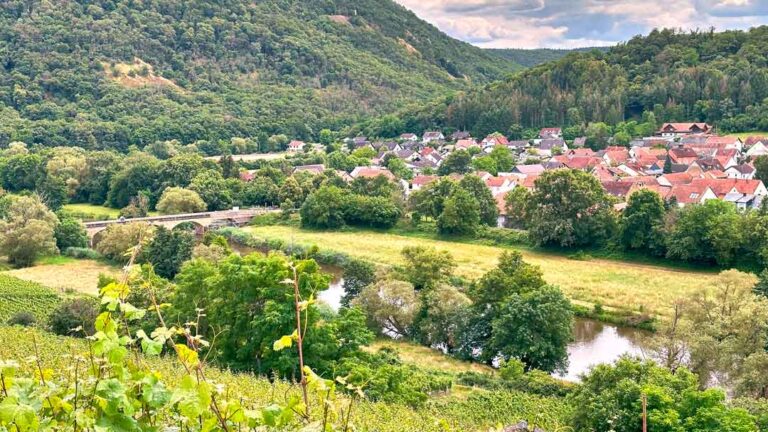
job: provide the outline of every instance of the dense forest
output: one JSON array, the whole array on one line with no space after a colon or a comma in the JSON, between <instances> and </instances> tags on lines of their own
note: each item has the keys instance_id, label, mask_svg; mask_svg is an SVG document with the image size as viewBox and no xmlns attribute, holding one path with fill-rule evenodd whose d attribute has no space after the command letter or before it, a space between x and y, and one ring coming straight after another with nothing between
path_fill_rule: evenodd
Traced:
<instances>
[{"instance_id":1,"label":"dense forest","mask_svg":"<svg viewBox=\"0 0 768 432\"><path fill-rule=\"evenodd\" d=\"M585 47L587 48L565 49L552 49L548 48L532 49L517 49L513 48L497 49L487 49L490 53L509 60L527 68L550 62L556 61L564 57L573 52L588 52L594 50L605 52L610 48L606 47Z\"/></svg>"},{"instance_id":2,"label":"dense forest","mask_svg":"<svg viewBox=\"0 0 768 432\"><path fill-rule=\"evenodd\" d=\"M0 2L0 146L15 141L48 146L67 145L91 149L120 148L174 139L184 143L255 136L260 132L310 139L323 127L334 129L366 115L393 111L408 101L422 100L502 77L522 67L447 36L390 0L344 0L302 1L289 0L161 1L123 2L115 0L75 1L12 0Z\"/></svg>"},{"instance_id":3,"label":"dense forest","mask_svg":"<svg viewBox=\"0 0 768 432\"><path fill-rule=\"evenodd\" d=\"M406 129L430 128L440 126L468 130L479 136L496 131L507 132L511 126L535 127L583 125L590 122L603 122L614 124L627 120L640 118L645 111L652 111L658 121L706 121L714 124L722 131L767 130L768 124L768 58L764 47L768 44L768 27L764 26L745 31L679 33L673 30L655 30L645 37L638 36L603 53L598 50L571 53L562 59L526 70L509 78L457 96L444 99L402 114Z\"/></svg>"}]
</instances>

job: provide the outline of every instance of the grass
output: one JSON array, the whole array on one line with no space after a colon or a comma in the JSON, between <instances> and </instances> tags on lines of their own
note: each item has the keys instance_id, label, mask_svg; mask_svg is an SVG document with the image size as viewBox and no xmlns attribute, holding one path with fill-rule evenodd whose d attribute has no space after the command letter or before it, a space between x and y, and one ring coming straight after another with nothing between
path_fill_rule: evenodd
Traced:
<instances>
[{"instance_id":1,"label":"grass","mask_svg":"<svg viewBox=\"0 0 768 432\"><path fill-rule=\"evenodd\" d=\"M63 292L75 291L80 293L92 295L98 294L97 285L98 277L100 273L114 274L118 272L116 268L94 260L78 260L68 257L51 257L39 261L36 266L8 271L4 274L24 280L38 283L55 290Z\"/></svg>"},{"instance_id":2,"label":"grass","mask_svg":"<svg viewBox=\"0 0 768 432\"><path fill-rule=\"evenodd\" d=\"M743 140L751 136L768 136L768 132L764 131L751 131L749 132L745 132L728 134L725 136L733 137L737 137Z\"/></svg>"},{"instance_id":3,"label":"grass","mask_svg":"<svg viewBox=\"0 0 768 432\"><path fill-rule=\"evenodd\" d=\"M388 233L358 230L335 232L307 231L288 226L261 226L247 228L251 233L263 237L308 244L315 244L327 249L344 252L352 256L383 264L396 265L402 263L400 253L404 246L423 245L449 251L457 263L456 273L460 276L475 279L497 265L497 257L506 249L516 249L522 253L526 261L541 266L546 282L559 286L577 304L590 306L598 303L609 308L625 311L645 313L656 316L667 316L674 301L711 282L716 274L710 271L672 268L606 259L576 260L557 254L518 248L454 242L424 237L414 237Z\"/></svg>"},{"instance_id":4,"label":"grass","mask_svg":"<svg viewBox=\"0 0 768 432\"><path fill-rule=\"evenodd\" d=\"M232 155L233 160L237 161L250 162L261 160L270 161L275 160L282 159L286 157L288 153L286 152L280 152L276 153L256 153L240 155ZM222 156L212 156L205 159L218 161Z\"/></svg>"},{"instance_id":5,"label":"grass","mask_svg":"<svg viewBox=\"0 0 768 432\"><path fill-rule=\"evenodd\" d=\"M117 219L121 210L108 207L90 204L78 203L76 204L67 204L62 207L64 211L71 214L76 217L86 221L101 220L108 220ZM148 216L157 216L158 212L153 211L148 212Z\"/></svg>"},{"instance_id":6,"label":"grass","mask_svg":"<svg viewBox=\"0 0 768 432\"><path fill-rule=\"evenodd\" d=\"M491 392L474 390L468 393L464 387L458 392L432 399L421 409L413 409L402 405L363 401L356 405L352 418L354 430L384 432L447 432L456 431L485 432L496 426L514 424L522 420L536 421L539 426L551 431L566 430L565 425L571 410L564 400L512 391ZM35 329L0 326L0 360L16 360L21 366L25 376L34 376L36 364L28 359L37 351L43 368L52 370L56 378L71 375L71 354L86 355L88 347L83 340L57 336ZM274 382L248 374L235 373L208 366L205 374L215 387L222 389L226 398L235 398L246 404L253 403L262 406L275 402L282 403L289 397L299 395L298 387L279 380ZM165 381L176 385L182 374L182 367L174 360L166 358L152 358L144 360Z\"/></svg>"},{"instance_id":7,"label":"grass","mask_svg":"<svg viewBox=\"0 0 768 432\"><path fill-rule=\"evenodd\" d=\"M422 367L436 369L445 372L453 373L470 372L486 373L489 374L495 372L492 368L482 364L462 361L444 354L436 350L407 341L399 341L388 339L378 339L364 349L372 352L376 352L383 348L391 348L397 351L400 358L403 362L413 364Z\"/></svg>"}]
</instances>

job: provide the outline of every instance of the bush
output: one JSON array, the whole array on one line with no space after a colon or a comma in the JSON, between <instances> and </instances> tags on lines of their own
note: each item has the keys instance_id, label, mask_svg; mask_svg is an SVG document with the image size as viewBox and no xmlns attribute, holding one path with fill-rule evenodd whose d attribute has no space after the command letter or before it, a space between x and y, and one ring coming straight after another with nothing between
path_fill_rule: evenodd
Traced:
<instances>
[{"instance_id":1,"label":"bush","mask_svg":"<svg viewBox=\"0 0 768 432\"><path fill-rule=\"evenodd\" d=\"M71 247L84 248L88 246L88 237L84 225L78 220L70 218L63 218L58 226L56 226L54 233L59 250L64 250Z\"/></svg>"},{"instance_id":2,"label":"bush","mask_svg":"<svg viewBox=\"0 0 768 432\"><path fill-rule=\"evenodd\" d=\"M12 326L17 325L25 327L31 326L35 324L36 320L35 316L28 312L18 312L10 317L7 324Z\"/></svg>"},{"instance_id":3,"label":"bush","mask_svg":"<svg viewBox=\"0 0 768 432\"><path fill-rule=\"evenodd\" d=\"M81 247L69 247L64 250L63 255L78 259L92 259L94 260L103 259L103 255L97 251L93 249Z\"/></svg>"},{"instance_id":4,"label":"bush","mask_svg":"<svg viewBox=\"0 0 768 432\"><path fill-rule=\"evenodd\" d=\"M94 323L99 313L99 303L97 299L89 297L81 297L62 302L52 313L49 318L48 325L51 331L56 334L64 336L85 336L95 334Z\"/></svg>"}]
</instances>

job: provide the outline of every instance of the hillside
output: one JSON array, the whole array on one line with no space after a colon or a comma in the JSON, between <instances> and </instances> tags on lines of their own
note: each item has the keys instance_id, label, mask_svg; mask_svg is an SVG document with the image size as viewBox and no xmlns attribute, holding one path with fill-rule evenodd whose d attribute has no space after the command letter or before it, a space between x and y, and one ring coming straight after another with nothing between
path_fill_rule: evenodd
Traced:
<instances>
[{"instance_id":1,"label":"hillside","mask_svg":"<svg viewBox=\"0 0 768 432\"><path fill-rule=\"evenodd\" d=\"M334 129L364 115L389 112L408 101L423 100L503 77L521 66L449 37L390 0L338 0L328 1L268 0L253 2L242 0L219 1L119 2L113 0L52 2L35 0L0 2L0 118L0 146L15 140L46 145L77 145L90 148L141 146L159 140L177 139L182 143L279 133L309 139L325 126Z\"/></svg>"},{"instance_id":2,"label":"hillside","mask_svg":"<svg viewBox=\"0 0 768 432\"><path fill-rule=\"evenodd\" d=\"M588 48L565 49L550 49L546 48L536 49L488 49L487 51L502 58L509 60L527 68L558 60L573 52L588 52L593 50L597 50L603 52L607 51L608 47L586 47Z\"/></svg>"},{"instance_id":3,"label":"hillside","mask_svg":"<svg viewBox=\"0 0 768 432\"><path fill-rule=\"evenodd\" d=\"M404 114L403 118L419 118L418 123L406 125L412 129L442 126L470 130L478 137L494 131L507 132L511 125L518 124L528 129L549 126L570 126L602 121L613 124L640 117L645 111L653 111L656 121L705 121L713 123L723 131L763 130L768 128L768 58L764 49L768 41L768 25L747 31L681 33L671 30L656 30L644 37L636 37L605 52L571 53L562 59L526 70L507 79L441 102Z\"/></svg>"}]
</instances>

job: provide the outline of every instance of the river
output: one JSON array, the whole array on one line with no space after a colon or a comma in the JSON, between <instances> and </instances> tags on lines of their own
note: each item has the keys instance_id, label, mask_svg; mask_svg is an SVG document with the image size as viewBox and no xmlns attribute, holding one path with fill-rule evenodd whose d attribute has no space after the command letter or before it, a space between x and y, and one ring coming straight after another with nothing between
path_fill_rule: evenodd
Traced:
<instances>
[{"instance_id":1,"label":"river","mask_svg":"<svg viewBox=\"0 0 768 432\"><path fill-rule=\"evenodd\" d=\"M578 381L581 374L588 372L592 366L603 363L611 363L624 354L642 355L641 342L646 332L641 330L617 326L587 319L575 318L574 323L573 335L574 339L568 346L569 365L566 373L557 376L569 381ZM341 268L330 266L322 266L323 270L333 276L329 289L318 293L318 298L326 303L334 310L338 310L344 294L342 272ZM241 247L236 248L240 253L252 251L252 249Z\"/></svg>"}]
</instances>

